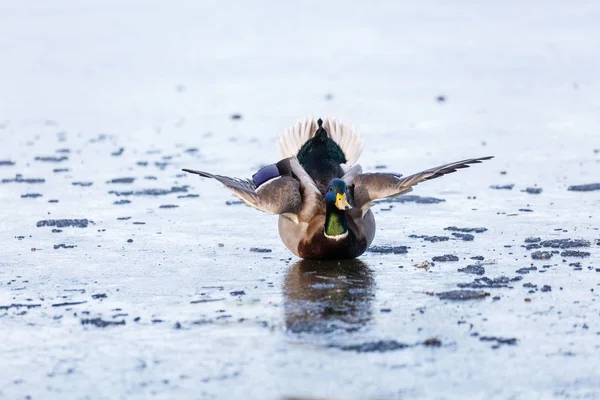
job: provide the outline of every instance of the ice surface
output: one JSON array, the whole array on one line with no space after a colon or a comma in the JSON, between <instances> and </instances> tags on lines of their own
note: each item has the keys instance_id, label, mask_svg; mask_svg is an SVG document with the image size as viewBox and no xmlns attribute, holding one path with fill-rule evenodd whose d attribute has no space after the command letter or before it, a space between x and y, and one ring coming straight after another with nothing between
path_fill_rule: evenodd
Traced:
<instances>
[{"instance_id":1,"label":"ice surface","mask_svg":"<svg viewBox=\"0 0 600 400\"><path fill-rule=\"evenodd\" d=\"M57 1L49 2L0 1L0 369L0 398L114 398L275 399L284 397L345 399L438 398L600 398L600 305L600 191L570 192L568 186L598 184L600 177L600 42L600 2L426 2L127 1ZM353 125L364 137L363 169L407 173L469 157L496 155L496 159L418 186L412 194L446 200L434 203L396 202L375 206L378 227L374 245L394 249L404 245L408 252L368 252L358 261L333 264L302 263L287 251L278 237L276 219L236 203L218 183L180 174L183 167L248 178L262 166L278 161L275 141L281 131L303 116L334 116ZM438 297L475 278L461 272L477 255L488 279L523 277L505 287L483 289L491 295L459 302ZM532 260L526 238L588 240L590 256ZM488 228L467 242L456 238L433 242L417 238L449 235L444 227ZM89 220L86 227L35 225L50 220ZM448 253L459 257L458 263L423 262ZM492 190L489 186L513 184L515 190ZM532 265L538 268L524 275L515 272ZM536 197L521 190L544 188ZM536 251L558 251L540 244Z\"/></svg>"}]
</instances>

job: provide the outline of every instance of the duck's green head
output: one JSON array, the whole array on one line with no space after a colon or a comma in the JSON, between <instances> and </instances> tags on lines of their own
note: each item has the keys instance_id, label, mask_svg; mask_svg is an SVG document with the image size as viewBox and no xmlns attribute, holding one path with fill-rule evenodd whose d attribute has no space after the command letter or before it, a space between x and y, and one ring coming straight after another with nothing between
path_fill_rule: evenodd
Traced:
<instances>
[{"instance_id":1,"label":"duck's green head","mask_svg":"<svg viewBox=\"0 0 600 400\"><path fill-rule=\"evenodd\" d=\"M351 207L348 201L349 196L347 190L347 186L344 180L340 179L334 179L330 182L328 190L325 197L325 201L328 209L332 209L334 207L343 211L348 210L353 207Z\"/></svg>"}]
</instances>

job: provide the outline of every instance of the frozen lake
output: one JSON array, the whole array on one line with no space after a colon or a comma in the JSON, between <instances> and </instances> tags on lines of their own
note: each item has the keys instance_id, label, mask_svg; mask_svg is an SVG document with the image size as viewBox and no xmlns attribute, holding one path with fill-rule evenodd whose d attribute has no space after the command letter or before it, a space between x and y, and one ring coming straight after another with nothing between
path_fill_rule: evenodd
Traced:
<instances>
[{"instance_id":1,"label":"frozen lake","mask_svg":"<svg viewBox=\"0 0 600 400\"><path fill-rule=\"evenodd\" d=\"M82 2L63 0L49 5L1 1L0 9L0 399L175 398L214 399L577 398L600 399L600 190L571 190L600 182L600 2L489 2L485 5L438 2L392 3L306 2L299 8L273 1L238 2ZM275 141L281 131L303 116L335 116L353 126L364 138L363 170L409 173L464 158L493 155L495 159L418 186L406 200L376 205L376 246L392 246L392 251L370 251L355 261L319 263L298 260L282 245L277 232L277 219L242 205L217 183L181 173L181 168L195 168L231 176L250 177L260 166L278 161ZM458 289L472 299L457 299Z\"/></svg>"}]
</instances>

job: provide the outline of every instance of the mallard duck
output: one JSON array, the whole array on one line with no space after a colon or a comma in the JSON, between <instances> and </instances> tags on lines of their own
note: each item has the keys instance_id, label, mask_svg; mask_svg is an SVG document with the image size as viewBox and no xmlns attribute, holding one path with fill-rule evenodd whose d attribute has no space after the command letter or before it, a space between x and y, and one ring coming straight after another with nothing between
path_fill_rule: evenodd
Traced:
<instances>
[{"instance_id":1,"label":"mallard duck","mask_svg":"<svg viewBox=\"0 0 600 400\"><path fill-rule=\"evenodd\" d=\"M376 223L371 208L376 200L398 196L411 191L412 187L423 181L433 179L491 158L485 157L468 159L439 166L406 177L393 173L364 173L357 161L363 149L363 141L353 128L334 119L303 119L280 134L278 145L282 158L279 162L263 167L249 179L240 179L189 169L183 171L214 179L220 182L248 205L264 212L279 215L279 234L286 247L297 256L306 259L344 259L355 258L364 253L374 239Z\"/></svg>"}]
</instances>

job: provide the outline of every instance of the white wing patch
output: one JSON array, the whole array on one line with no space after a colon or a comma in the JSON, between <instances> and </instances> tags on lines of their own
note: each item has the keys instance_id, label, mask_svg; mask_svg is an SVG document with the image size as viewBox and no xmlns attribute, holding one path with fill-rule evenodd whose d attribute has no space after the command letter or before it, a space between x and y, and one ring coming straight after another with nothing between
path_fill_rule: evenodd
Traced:
<instances>
[{"instance_id":1,"label":"white wing patch","mask_svg":"<svg viewBox=\"0 0 600 400\"><path fill-rule=\"evenodd\" d=\"M362 152L363 146L363 141L361 137L350 125L344 124L333 118L325 118L323 121L323 127L327 132L329 137L339 145L346 157L348 166L354 165ZM289 127L281 134L278 143L279 150L283 158L296 156L303 145L314 136L318 128L317 120L310 118L306 118Z\"/></svg>"},{"instance_id":2,"label":"white wing patch","mask_svg":"<svg viewBox=\"0 0 600 400\"><path fill-rule=\"evenodd\" d=\"M262 183L256 188L256 192L259 193L261 190L280 179L281 177L282 176L278 176L273 178L272 178L263 183Z\"/></svg>"}]
</instances>

